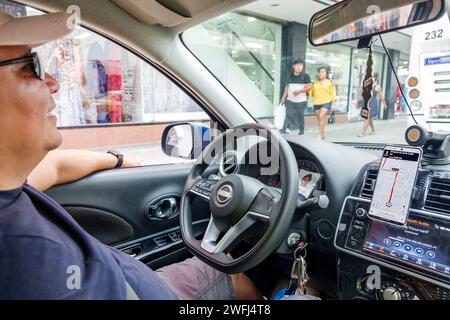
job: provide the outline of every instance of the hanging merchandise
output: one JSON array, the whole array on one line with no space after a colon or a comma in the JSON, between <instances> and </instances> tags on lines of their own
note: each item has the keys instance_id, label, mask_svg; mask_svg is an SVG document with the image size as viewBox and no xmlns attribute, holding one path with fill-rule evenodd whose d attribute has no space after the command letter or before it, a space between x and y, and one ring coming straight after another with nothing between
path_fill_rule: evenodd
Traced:
<instances>
[{"instance_id":1,"label":"hanging merchandise","mask_svg":"<svg viewBox=\"0 0 450 320\"><path fill-rule=\"evenodd\" d=\"M104 54L102 48L98 42L93 42L89 46L85 71L85 77L86 83L84 91L85 95L86 116L89 123L94 124L100 124L109 123L109 117L107 113L107 77L106 70L102 61Z\"/></svg>"},{"instance_id":2,"label":"hanging merchandise","mask_svg":"<svg viewBox=\"0 0 450 320\"><path fill-rule=\"evenodd\" d=\"M122 80L122 64L121 60L122 48L117 45L113 43L108 42L105 46L105 65L107 77L107 107L109 118L112 123L122 123L122 97L123 93L122 91L123 87Z\"/></svg>"},{"instance_id":3,"label":"hanging merchandise","mask_svg":"<svg viewBox=\"0 0 450 320\"><path fill-rule=\"evenodd\" d=\"M97 100L101 99L105 97L107 93L107 76L105 67L103 63L104 53L101 45L97 42L93 42L89 47L87 56L86 71L86 98L93 100Z\"/></svg>"},{"instance_id":4,"label":"hanging merchandise","mask_svg":"<svg viewBox=\"0 0 450 320\"><path fill-rule=\"evenodd\" d=\"M75 72L75 68L73 56L73 40L68 38L57 41L57 49L59 54L57 56L59 68L60 69L59 78L60 84L58 110L58 126L77 126L85 124L85 120L81 93L79 85L76 80Z\"/></svg>"},{"instance_id":5,"label":"hanging merchandise","mask_svg":"<svg viewBox=\"0 0 450 320\"><path fill-rule=\"evenodd\" d=\"M107 85L108 93L108 112L110 119L112 123L122 123L122 72L121 61L119 60L117 61L108 61Z\"/></svg>"}]
</instances>

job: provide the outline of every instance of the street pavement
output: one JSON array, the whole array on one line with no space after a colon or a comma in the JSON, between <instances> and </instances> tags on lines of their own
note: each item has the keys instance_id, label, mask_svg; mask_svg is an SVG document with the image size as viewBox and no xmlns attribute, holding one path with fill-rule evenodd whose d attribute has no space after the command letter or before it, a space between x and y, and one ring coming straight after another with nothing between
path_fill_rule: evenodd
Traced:
<instances>
[{"instance_id":1,"label":"street pavement","mask_svg":"<svg viewBox=\"0 0 450 320\"><path fill-rule=\"evenodd\" d=\"M407 122L405 118L399 118L399 119L375 121L376 135L367 135L361 138L357 136L361 131L363 124L362 122L356 122L328 125L326 129L327 141L334 142L372 143L405 144L404 136L407 126ZM119 151L125 155L141 162L142 165L174 164L177 163L188 163L191 161L169 157L162 152L160 143L151 143L147 144L114 147L112 148ZM304 134L318 137L318 128L307 128ZM98 148L93 150L105 152L112 147L108 148Z\"/></svg>"},{"instance_id":2,"label":"street pavement","mask_svg":"<svg viewBox=\"0 0 450 320\"><path fill-rule=\"evenodd\" d=\"M327 125L326 131L327 141L334 142L374 143L404 144L406 143L404 138L407 127L407 119L404 117L398 119L388 120L379 120L374 122L374 124L376 131L374 135L368 135L372 129L368 128L366 137L358 137L362 130L363 122L355 122ZM305 129L305 134L318 136L318 128Z\"/></svg>"}]
</instances>

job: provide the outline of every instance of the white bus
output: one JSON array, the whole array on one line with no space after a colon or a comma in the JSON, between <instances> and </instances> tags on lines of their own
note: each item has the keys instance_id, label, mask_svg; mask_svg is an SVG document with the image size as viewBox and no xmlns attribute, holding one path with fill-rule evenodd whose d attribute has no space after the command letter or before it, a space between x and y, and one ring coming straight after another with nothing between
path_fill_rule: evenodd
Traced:
<instances>
[{"instance_id":1,"label":"white bus","mask_svg":"<svg viewBox=\"0 0 450 320\"><path fill-rule=\"evenodd\" d=\"M419 124L431 131L436 131L443 130L450 131L450 32L449 11L442 18L432 23L422 25L414 28L412 33L411 50L409 69L409 76L407 81L405 93L414 115ZM414 123L412 118L408 113L408 126Z\"/></svg>"}]
</instances>

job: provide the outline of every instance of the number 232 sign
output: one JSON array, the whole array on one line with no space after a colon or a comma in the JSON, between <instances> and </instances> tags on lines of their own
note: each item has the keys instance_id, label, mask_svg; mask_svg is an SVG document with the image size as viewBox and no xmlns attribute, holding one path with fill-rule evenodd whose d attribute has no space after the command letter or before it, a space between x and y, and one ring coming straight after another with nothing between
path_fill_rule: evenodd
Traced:
<instances>
[{"instance_id":1,"label":"number 232 sign","mask_svg":"<svg viewBox=\"0 0 450 320\"><path fill-rule=\"evenodd\" d=\"M438 30L429 31L425 32L425 41L429 40L433 40L443 38L444 30L442 29L436 29Z\"/></svg>"}]
</instances>

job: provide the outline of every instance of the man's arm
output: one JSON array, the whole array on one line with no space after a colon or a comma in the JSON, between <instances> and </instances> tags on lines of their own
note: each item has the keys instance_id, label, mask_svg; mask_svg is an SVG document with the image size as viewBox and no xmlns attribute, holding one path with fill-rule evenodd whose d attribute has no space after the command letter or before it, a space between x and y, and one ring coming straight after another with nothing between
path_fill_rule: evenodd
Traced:
<instances>
[{"instance_id":1,"label":"man's arm","mask_svg":"<svg viewBox=\"0 0 450 320\"><path fill-rule=\"evenodd\" d=\"M280 104L285 104L287 98L289 93L289 85L286 85L283 96L282 96Z\"/></svg>"},{"instance_id":2,"label":"man's arm","mask_svg":"<svg viewBox=\"0 0 450 320\"><path fill-rule=\"evenodd\" d=\"M309 75L307 74L305 74L305 81L303 89L296 90L294 93L294 95L298 95L300 94L309 92L312 88L313 87L311 79Z\"/></svg>"},{"instance_id":3,"label":"man's arm","mask_svg":"<svg viewBox=\"0 0 450 320\"><path fill-rule=\"evenodd\" d=\"M52 187L52 186L76 181L92 173L100 170L111 169L115 167L117 163L117 158L110 154L90 151L78 150L56 150L49 153L33 171L28 178L28 184L41 191L44 191ZM139 166L139 163L129 159L124 158L124 162L122 167L128 167Z\"/></svg>"}]
</instances>

